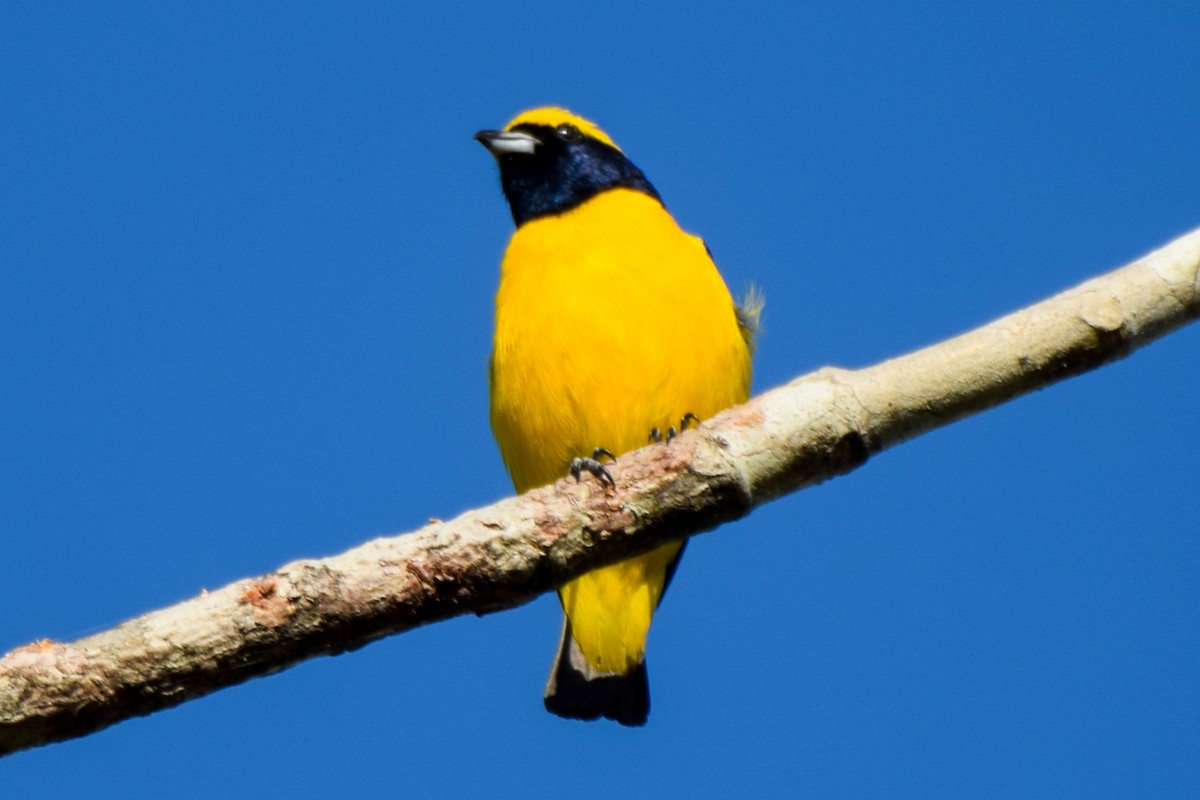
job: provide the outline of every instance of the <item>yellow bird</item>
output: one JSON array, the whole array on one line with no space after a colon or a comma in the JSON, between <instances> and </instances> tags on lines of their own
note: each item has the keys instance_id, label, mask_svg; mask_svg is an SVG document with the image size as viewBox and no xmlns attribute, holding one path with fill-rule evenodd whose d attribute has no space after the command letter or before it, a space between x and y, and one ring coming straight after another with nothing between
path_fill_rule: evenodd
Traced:
<instances>
[{"instance_id":1,"label":"yellow bird","mask_svg":"<svg viewBox=\"0 0 1200 800\"><path fill-rule=\"evenodd\" d=\"M612 479L599 460L635 449L747 399L751 377L751 340L762 303L753 297L736 306L702 240L680 229L645 176L598 126L559 107L522 112L501 131L485 130L475 136L497 159L503 191L517 226L501 264L490 375L491 426L518 493L587 470L603 483ZM625 725L644 725L649 711L649 690L644 655L651 619L681 555L684 544L678 542L585 575L559 588L566 619L559 651L545 691L545 708L563 717L583 719L609 718Z\"/></svg>"}]
</instances>

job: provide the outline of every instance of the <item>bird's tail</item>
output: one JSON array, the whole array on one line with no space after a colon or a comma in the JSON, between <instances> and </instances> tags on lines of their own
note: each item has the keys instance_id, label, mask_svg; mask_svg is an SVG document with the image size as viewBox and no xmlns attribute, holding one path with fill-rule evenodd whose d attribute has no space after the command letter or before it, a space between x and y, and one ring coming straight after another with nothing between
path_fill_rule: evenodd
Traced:
<instances>
[{"instance_id":1,"label":"bird's tail","mask_svg":"<svg viewBox=\"0 0 1200 800\"><path fill-rule=\"evenodd\" d=\"M646 724L650 705L648 677L644 661L625 674L601 673L589 664L572 636L569 620L565 620L560 647L545 689L544 702L547 710L564 718L592 720L602 717L613 720L625 726L640 726Z\"/></svg>"}]
</instances>

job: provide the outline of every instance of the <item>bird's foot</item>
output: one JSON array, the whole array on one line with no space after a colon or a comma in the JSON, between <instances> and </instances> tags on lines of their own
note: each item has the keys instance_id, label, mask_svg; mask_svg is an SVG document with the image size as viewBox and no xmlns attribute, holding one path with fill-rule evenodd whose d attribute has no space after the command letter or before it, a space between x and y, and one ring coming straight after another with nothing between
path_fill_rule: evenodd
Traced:
<instances>
[{"instance_id":1,"label":"bird's foot","mask_svg":"<svg viewBox=\"0 0 1200 800\"><path fill-rule=\"evenodd\" d=\"M687 430L691 423L699 424L700 420L695 414L688 412L681 418L678 429L674 426L668 427L665 436L665 441L669 442L677 435ZM656 443L664 441L664 435L660 428L655 427L651 429L649 436L650 441Z\"/></svg>"},{"instance_id":2,"label":"bird's foot","mask_svg":"<svg viewBox=\"0 0 1200 800\"><path fill-rule=\"evenodd\" d=\"M608 469L602 464L601 459L606 458L615 463L617 458L607 449L597 447L593 451L591 458L573 458L569 466L568 474L579 482L583 473L587 472L595 477L602 485L606 484L612 488L616 488L615 480Z\"/></svg>"}]
</instances>

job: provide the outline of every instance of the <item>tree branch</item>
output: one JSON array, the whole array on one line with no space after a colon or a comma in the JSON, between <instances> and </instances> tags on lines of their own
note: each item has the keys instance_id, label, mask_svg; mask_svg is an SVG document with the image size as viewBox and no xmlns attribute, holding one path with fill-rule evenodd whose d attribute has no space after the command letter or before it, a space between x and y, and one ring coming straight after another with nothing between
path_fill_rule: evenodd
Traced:
<instances>
[{"instance_id":1,"label":"tree branch","mask_svg":"<svg viewBox=\"0 0 1200 800\"><path fill-rule=\"evenodd\" d=\"M733 408L665 445L651 445L611 467L619 489L607 490L589 478L582 484L564 481L406 534L374 540L335 557L292 562L267 575L241 581L72 643L38 642L15 649L0 659L0 755L93 732L123 719L147 714L319 655L356 649L378 638L452 616L514 607L590 569L743 516L764 502L858 467L872 454L931 429L1116 359L1200 316L1200 233L1198 229L1132 264L959 337L863 370L822 369Z\"/></svg>"}]
</instances>

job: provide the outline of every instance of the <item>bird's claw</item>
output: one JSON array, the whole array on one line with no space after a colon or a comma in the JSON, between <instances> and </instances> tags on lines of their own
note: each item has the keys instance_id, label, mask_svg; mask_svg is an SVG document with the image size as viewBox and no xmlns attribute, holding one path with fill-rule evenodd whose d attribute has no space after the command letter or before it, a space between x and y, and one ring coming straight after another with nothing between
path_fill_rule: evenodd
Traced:
<instances>
[{"instance_id":1,"label":"bird's claw","mask_svg":"<svg viewBox=\"0 0 1200 800\"><path fill-rule=\"evenodd\" d=\"M577 482L581 481L582 474L586 472L592 475L603 485L607 485L612 488L616 489L616 483L611 473L601 462L602 457L609 459L615 464L616 458L609 450L602 448L595 448L591 458L573 458L570 463L568 472Z\"/></svg>"},{"instance_id":2,"label":"bird's claw","mask_svg":"<svg viewBox=\"0 0 1200 800\"><path fill-rule=\"evenodd\" d=\"M665 435L665 441L669 442L678 435L686 431L691 423L699 424L700 420L694 413L688 412L681 418L678 429L674 426L668 427ZM649 436L650 441L655 443L662 442L664 438L661 428L655 427L651 429Z\"/></svg>"}]
</instances>

